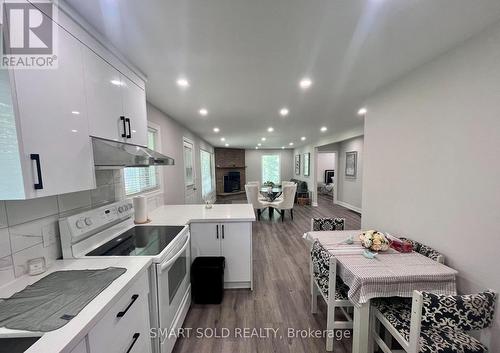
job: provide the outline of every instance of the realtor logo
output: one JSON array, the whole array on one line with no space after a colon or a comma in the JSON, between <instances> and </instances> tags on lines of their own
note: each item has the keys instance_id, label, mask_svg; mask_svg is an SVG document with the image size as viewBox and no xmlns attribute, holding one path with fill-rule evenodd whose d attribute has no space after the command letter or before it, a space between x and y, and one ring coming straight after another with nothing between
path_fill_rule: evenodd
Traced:
<instances>
[{"instance_id":1,"label":"realtor logo","mask_svg":"<svg viewBox=\"0 0 500 353\"><path fill-rule=\"evenodd\" d=\"M52 19L54 19L55 9L53 2L43 1L38 1L31 3L23 2L21 3L14 0L7 0L3 3L2 10L3 14L2 37L3 38L1 66L26 69L29 68L54 68L57 61L57 57L54 51L55 45L55 30L56 26Z\"/></svg>"}]
</instances>

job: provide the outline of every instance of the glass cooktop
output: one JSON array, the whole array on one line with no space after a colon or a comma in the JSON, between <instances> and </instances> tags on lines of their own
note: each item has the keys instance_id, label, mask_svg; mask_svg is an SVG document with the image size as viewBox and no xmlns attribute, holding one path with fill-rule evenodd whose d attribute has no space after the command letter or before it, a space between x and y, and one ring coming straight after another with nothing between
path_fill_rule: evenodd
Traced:
<instances>
[{"instance_id":1,"label":"glass cooktop","mask_svg":"<svg viewBox=\"0 0 500 353\"><path fill-rule=\"evenodd\" d=\"M103 245L88 253L87 256L152 256L157 255L166 248L183 229L183 226L135 226L113 239Z\"/></svg>"}]
</instances>

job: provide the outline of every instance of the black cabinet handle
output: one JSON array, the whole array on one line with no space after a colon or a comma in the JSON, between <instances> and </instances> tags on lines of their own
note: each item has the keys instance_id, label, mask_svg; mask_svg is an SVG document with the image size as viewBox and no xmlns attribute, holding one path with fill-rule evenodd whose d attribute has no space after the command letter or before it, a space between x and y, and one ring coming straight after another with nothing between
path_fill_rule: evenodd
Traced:
<instances>
[{"instance_id":1,"label":"black cabinet handle","mask_svg":"<svg viewBox=\"0 0 500 353\"><path fill-rule=\"evenodd\" d=\"M128 131L129 131L126 137L129 138L131 138L131 125L130 120L131 119L127 118L125 119L128 125Z\"/></svg>"},{"instance_id":2,"label":"black cabinet handle","mask_svg":"<svg viewBox=\"0 0 500 353\"><path fill-rule=\"evenodd\" d=\"M224 225L220 226L222 227L222 239L224 239L224 235L225 231Z\"/></svg>"},{"instance_id":3,"label":"black cabinet handle","mask_svg":"<svg viewBox=\"0 0 500 353\"><path fill-rule=\"evenodd\" d=\"M40 155L38 154L30 154L30 158L36 162L37 180L39 182L34 184L34 189L38 190L43 189L43 183L41 169L40 159Z\"/></svg>"},{"instance_id":4,"label":"black cabinet handle","mask_svg":"<svg viewBox=\"0 0 500 353\"><path fill-rule=\"evenodd\" d=\"M125 309L124 311L120 311L117 315L118 319L119 318L123 317L133 304L137 299L138 299L139 295L135 294L131 296L131 302L129 304Z\"/></svg>"},{"instance_id":5,"label":"black cabinet handle","mask_svg":"<svg viewBox=\"0 0 500 353\"><path fill-rule=\"evenodd\" d=\"M216 238L219 239L219 225L216 225Z\"/></svg>"},{"instance_id":6,"label":"black cabinet handle","mask_svg":"<svg viewBox=\"0 0 500 353\"><path fill-rule=\"evenodd\" d=\"M132 352L131 351L134 346L140 335L140 333L134 333L132 342L128 349L127 349L126 353Z\"/></svg>"},{"instance_id":7,"label":"black cabinet handle","mask_svg":"<svg viewBox=\"0 0 500 353\"><path fill-rule=\"evenodd\" d=\"M126 120L124 116L120 116L120 120L122 121L123 125L123 134L122 132L121 137L127 137L126 122Z\"/></svg>"}]
</instances>

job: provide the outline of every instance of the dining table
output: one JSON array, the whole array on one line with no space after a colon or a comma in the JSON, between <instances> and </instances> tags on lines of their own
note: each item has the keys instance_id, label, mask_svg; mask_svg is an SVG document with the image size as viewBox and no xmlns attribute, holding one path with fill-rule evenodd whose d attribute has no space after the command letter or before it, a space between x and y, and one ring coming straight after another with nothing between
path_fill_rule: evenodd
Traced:
<instances>
[{"instance_id":1,"label":"dining table","mask_svg":"<svg viewBox=\"0 0 500 353\"><path fill-rule=\"evenodd\" d=\"M261 195L263 195L266 199L266 201L271 202L275 201L282 193L282 188L280 187L262 187L260 190Z\"/></svg>"},{"instance_id":2,"label":"dining table","mask_svg":"<svg viewBox=\"0 0 500 353\"><path fill-rule=\"evenodd\" d=\"M446 295L456 295L456 278L458 271L415 252L401 253L391 248L384 252L380 252L372 259L363 256L364 250L359 237L363 230L349 230L345 231L312 231L305 234L304 238L312 243L316 240L337 259L337 274L349 288L348 297L354 306L352 353L369 353L372 342L369 324L370 320L370 301L375 298L394 297L394 296L411 298L414 290L424 291Z\"/></svg>"}]
</instances>

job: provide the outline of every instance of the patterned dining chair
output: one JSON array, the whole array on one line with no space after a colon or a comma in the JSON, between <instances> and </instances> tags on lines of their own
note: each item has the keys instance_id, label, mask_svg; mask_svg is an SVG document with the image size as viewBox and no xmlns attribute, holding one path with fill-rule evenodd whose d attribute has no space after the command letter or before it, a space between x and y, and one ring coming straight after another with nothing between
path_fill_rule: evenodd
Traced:
<instances>
[{"instance_id":1,"label":"patterned dining chair","mask_svg":"<svg viewBox=\"0 0 500 353\"><path fill-rule=\"evenodd\" d=\"M336 258L329 252L316 240L312 245L310 255L311 255L310 268L311 292L311 313L317 314L317 299L319 295L324 299L327 305L327 322L326 351L333 351L334 330L339 329L353 329L353 318L348 309L353 307L353 303L349 300L347 295L349 288L336 274ZM335 319L336 308L342 313L345 319L337 321ZM335 288L333 296L329 288Z\"/></svg>"},{"instance_id":2,"label":"patterned dining chair","mask_svg":"<svg viewBox=\"0 0 500 353\"><path fill-rule=\"evenodd\" d=\"M484 344L469 334L470 331L482 330L491 326L493 321L497 294L491 290L487 290L481 293L466 295L438 295L427 292L414 291L411 310L404 305L400 307L396 306L391 301L390 305L385 305L383 300L378 301L378 306L372 307L370 327L372 332L373 344L379 346L383 352L393 352L379 335L379 329L381 325L396 339L406 353L485 353L489 350Z\"/></svg>"},{"instance_id":3,"label":"patterned dining chair","mask_svg":"<svg viewBox=\"0 0 500 353\"><path fill-rule=\"evenodd\" d=\"M343 218L312 218L311 221L311 230L314 231L327 231L344 230L345 228L345 219Z\"/></svg>"},{"instance_id":4,"label":"patterned dining chair","mask_svg":"<svg viewBox=\"0 0 500 353\"><path fill-rule=\"evenodd\" d=\"M401 237L400 240L410 242L412 245L413 251L414 251L423 255L431 259L440 263L444 264L445 260L445 256L439 252L430 247L419 242L408 238Z\"/></svg>"}]
</instances>

